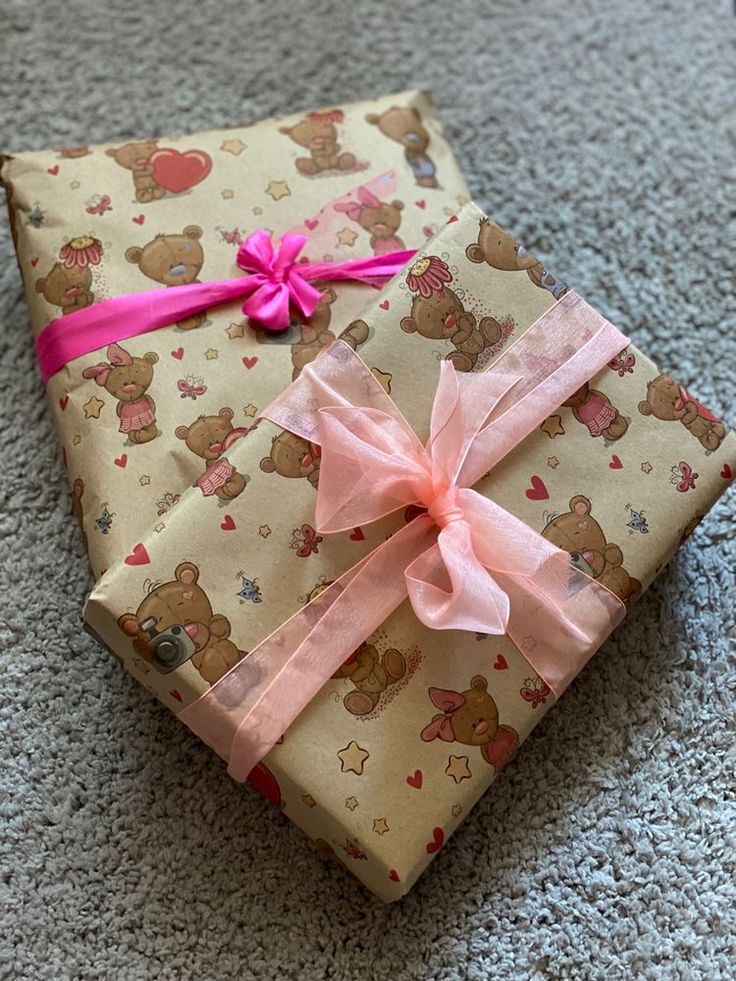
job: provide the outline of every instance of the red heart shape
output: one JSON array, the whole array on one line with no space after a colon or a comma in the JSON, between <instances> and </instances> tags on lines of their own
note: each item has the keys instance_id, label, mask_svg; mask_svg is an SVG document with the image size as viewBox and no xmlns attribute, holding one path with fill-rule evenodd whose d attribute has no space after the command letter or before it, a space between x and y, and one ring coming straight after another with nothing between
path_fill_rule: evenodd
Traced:
<instances>
[{"instance_id":1,"label":"red heart shape","mask_svg":"<svg viewBox=\"0 0 736 981\"><path fill-rule=\"evenodd\" d=\"M35 258L31 258L31 264L34 269L38 263L39 259L38 257L33 257Z\"/></svg>"},{"instance_id":2,"label":"red heart shape","mask_svg":"<svg viewBox=\"0 0 736 981\"><path fill-rule=\"evenodd\" d=\"M141 214L132 217L133 222L139 225L143 225L145 219L145 215L141 213Z\"/></svg>"},{"instance_id":3,"label":"red heart shape","mask_svg":"<svg viewBox=\"0 0 736 981\"><path fill-rule=\"evenodd\" d=\"M121 468L125 468L127 464L128 456L127 458L127 453L123 453L119 458L114 458L114 464Z\"/></svg>"},{"instance_id":4,"label":"red heart shape","mask_svg":"<svg viewBox=\"0 0 736 981\"><path fill-rule=\"evenodd\" d=\"M59 165L57 164L49 168L47 168L47 171L50 175L55 176L59 173Z\"/></svg>"},{"instance_id":5,"label":"red heart shape","mask_svg":"<svg viewBox=\"0 0 736 981\"><path fill-rule=\"evenodd\" d=\"M65 411L69 401L69 397L70 396L66 395L58 400L62 411Z\"/></svg>"},{"instance_id":6,"label":"red heart shape","mask_svg":"<svg viewBox=\"0 0 736 981\"><path fill-rule=\"evenodd\" d=\"M271 803L277 806L281 805L281 791L278 782L269 769L262 762L257 764L247 777L247 782Z\"/></svg>"},{"instance_id":7,"label":"red heart shape","mask_svg":"<svg viewBox=\"0 0 736 981\"><path fill-rule=\"evenodd\" d=\"M223 520L220 525L221 529L227 531L235 530L236 525L231 515L226 514Z\"/></svg>"},{"instance_id":8,"label":"red heart shape","mask_svg":"<svg viewBox=\"0 0 736 981\"><path fill-rule=\"evenodd\" d=\"M447 224L456 223L459 219L457 215L453 215L448 219Z\"/></svg>"},{"instance_id":9,"label":"red heart shape","mask_svg":"<svg viewBox=\"0 0 736 981\"><path fill-rule=\"evenodd\" d=\"M420 790L423 784L423 774L421 770L416 770L413 775L406 776L406 780L407 784L415 789Z\"/></svg>"},{"instance_id":10,"label":"red heart shape","mask_svg":"<svg viewBox=\"0 0 736 981\"><path fill-rule=\"evenodd\" d=\"M434 854L441 848L444 842L444 834L443 829L439 827L435 827L433 831L433 841L429 842L426 847L427 854Z\"/></svg>"},{"instance_id":11,"label":"red heart shape","mask_svg":"<svg viewBox=\"0 0 736 981\"><path fill-rule=\"evenodd\" d=\"M397 882L401 881L400 880L398 873L395 869L391 869L389 873L389 877L392 881Z\"/></svg>"},{"instance_id":12,"label":"red heart shape","mask_svg":"<svg viewBox=\"0 0 736 981\"><path fill-rule=\"evenodd\" d=\"M179 348L170 352L172 357L178 360L182 359L184 352L183 346Z\"/></svg>"},{"instance_id":13,"label":"red heart shape","mask_svg":"<svg viewBox=\"0 0 736 981\"><path fill-rule=\"evenodd\" d=\"M390 305L388 300L383 300L379 305L380 309L384 310L388 310Z\"/></svg>"},{"instance_id":14,"label":"red heart shape","mask_svg":"<svg viewBox=\"0 0 736 981\"><path fill-rule=\"evenodd\" d=\"M253 368L258 362L258 357L256 356L250 357L246 356L242 358L243 365L249 370Z\"/></svg>"},{"instance_id":15,"label":"red heart shape","mask_svg":"<svg viewBox=\"0 0 736 981\"><path fill-rule=\"evenodd\" d=\"M719 475L724 479L729 480L733 477L732 472L730 465L727 463L725 463Z\"/></svg>"},{"instance_id":16,"label":"red heart shape","mask_svg":"<svg viewBox=\"0 0 736 981\"><path fill-rule=\"evenodd\" d=\"M150 563L150 559L146 549L143 544L138 543L133 550L125 559L125 564L136 566L137 565L144 565Z\"/></svg>"},{"instance_id":17,"label":"red heart shape","mask_svg":"<svg viewBox=\"0 0 736 981\"><path fill-rule=\"evenodd\" d=\"M613 454L611 460L609 463L609 468L614 469L623 469L623 464L619 457L615 454Z\"/></svg>"},{"instance_id":18,"label":"red heart shape","mask_svg":"<svg viewBox=\"0 0 736 981\"><path fill-rule=\"evenodd\" d=\"M543 480L538 475L533 475L531 478L531 487L525 491L526 497L531 500L545 500L549 499L549 493Z\"/></svg>"},{"instance_id":19,"label":"red heart shape","mask_svg":"<svg viewBox=\"0 0 736 981\"><path fill-rule=\"evenodd\" d=\"M305 222L305 226L311 231L312 231L317 227L319 223L319 219L307 219Z\"/></svg>"},{"instance_id":20,"label":"red heart shape","mask_svg":"<svg viewBox=\"0 0 736 981\"><path fill-rule=\"evenodd\" d=\"M148 160L153 165L153 179L161 187L173 194L178 194L191 188L205 179L212 169L212 161L209 155L203 151L193 150L184 153L172 148L164 148L155 151Z\"/></svg>"},{"instance_id":21,"label":"red heart shape","mask_svg":"<svg viewBox=\"0 0 736 981\"><path fill-rule=\"evenodd\" d=\"M172 689L169 693L173 698L180 702L184 701L183 700L181 694L176 689Z\"/></svg>"},{"instance_id":22,"label":"red heart shape","mask_svg":"<svg viewBox=\"0 0 736 981\"><path fill-rule=\"evenodd\" d=\"M365 538L364 534L361 528L357 527L352 531L350 535L350 539L354 541L363 541Z\"/></svg>"},{"instance_id":23,"label":"red heart shape","mask_svg":"<svg viewBox=\"0 0 736 981\"><path fill-rule=\"evenodd\" d=\"M508 668L508 664L504 656L499 654L494 662L493 667L496 670L505 670Z\"/></svg>"},{"instance_id":24,"label":"red heart shape","mask_svg":"<svg viewBox=\"0 0 736 981\"><path fill-rule=\"evenodd\" d=\"M426 208L426 200L422 199L415 202L415 203L417 207L423 210Z\"/></svg>"}]
</instances>

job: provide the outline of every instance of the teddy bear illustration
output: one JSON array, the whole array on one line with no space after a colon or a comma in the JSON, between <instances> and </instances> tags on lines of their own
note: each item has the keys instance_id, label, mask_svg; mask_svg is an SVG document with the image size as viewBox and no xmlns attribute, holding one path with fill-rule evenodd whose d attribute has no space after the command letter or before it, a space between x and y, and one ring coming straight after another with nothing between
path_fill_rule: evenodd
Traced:
<instances>
[{"instance_id":1,"label":"teddy bear illustration","mask_svg":"<svg viewBox=\"0 0 736 981\"><path fill-rule=\"evenodd\" d=\"M292 379L295 380L305 366L315 360L318 355L335 340L335 335L329 328L331 320L331 306L337 298L333 289L327 289L323 293L316 310L308 320L299 323L299 340L292 344L291 351L293 370ZM339 337L355 350L368 338L368 328L364 321L353 321Z\"/></svg>"},{"instance_id":2,"label":"teddy bear illustration","mask_svg":"<svg viewBox=\"0 0 736 981\"><path fill-rule=\"evenodd\" d=\"M614 441L619 439L628 431L628 422L612 404L606 395L599 391L590 388L587 382L563 403L565 407L570 407L576 420L586 426L592 437L603 436L605 440Z\"/></svg>"},{"instance_id":3,"label":"teddy bear illustration","mask_svg":"<svg viewBox=\"0 0 736 981\"><path fill-rule=\"evenodd\" d=\"M88 550L88 541L84 525L84 515L82 501L85 490L85 486L84 482L81 478L77 478L73 481L72 488L72 512L79 525L82 535L86 552Z\"/></svg>"},{"instance_id":4,"label":"teddy bear illustration","mask_svg":"<svg viewBox=\"0 0 736 981\"><path fill-rule=\"evenodd\" d=\"M663 373L647 383L647 398L639 403L639 412L644 416L652 415L661 421L679 421L701 444L707 450L717 450L726 434L725 426L713 413L695 399L681 386L667 374Z\"/></svg>"},{"instance_id":5,"label":"teddy bear illustration","mask_svg":"<svg viewBox=\"0 0 736 981\"><path fill-rule=\"evenodd\" d=\"M534 285L547 290L558 300L568 291L567 285L544 268L541 262L519 245L513 237L489 218L483 216L480 220L478 242L467 245L466 256L470 261L477 264L485 262L493 268L502 271L510 271L525 270Z\"/></svg>"},{"instance_id":6,"label":"teddy bear illustration","mask_svg":"<svg viewBox=\"0 0 736 981\"><path fill-rule=\"evenodd\" d=\"M135 612L121 615L118 620L118 627L133 640L133 649L142 658L163 674L172 670L189 660L207 683L214 684L248 653L239 649L230 639L231 625L226 617L214 613L207 595L198 583L200 571L196 565L185 560L176 567L173 580L159 584L153 584Z\"/></svg>"},{"instance_id":7,"label":"teddy bear illustration","mask_svg":"<svg viewBox=\"0 0 736 981\"><path fill-rule=\"evenodd\" d=\"M392 107L381 114L371 113L366 116L367 122L377 126L384 135L404 146L405 157L413 173L417 185L436 189L439 185L436 176L436 167L426 151L430 141L429 133L422 123L420 113L415 108L403 107Z\"/></svg>"},{"instance_id":8,"label":"teddy bear illustration","mask_svg":"<svg viewBox=\"0 0 736 981\"><path fill-rule=\"evenodd\" d=\"M106 155L112 157L119 165L132 172L136 200L141 203L146 203L164 197L167 191L155 181L153 164L150 159L158 148L156 139L137 142L131 142L116 148L112 147L105 150Z\"/></svg>"},{"instance_id":9,"label":"teddy bear illustration","mask_svg":"<svg viewBox=\"0 0 736 981\"><path fill-rule=\"evenodd\" d=\"M432 687L428 691L432 702L440 711L421 732L421 739L426 742L438 739L447 742L457 742L471 746L479 746L484 759L498 771L515 756L519 743L519 736L513 728L499 724L499 714L495 701L489 692L487 679L477 674L470 680L470 688L462 692Z\"/></svg>"},{"instance_id":10,"label":"teddy bear illustration","mask_svg":"<svg viewBox=\"0 0 736 981\"><path fill-rule=\"evenodd\" d=\"M155 413L155 403L147 391L153 379L153 367L158 361L158 355L153 352L145 353L142 357L132 356L116 342L108 346L106 354L108 361L83 369L83 378L95 380L97 384L103 387L118 401L116 411L120 421L119 431L127 436L132 444L143 444L152 440L158 435Z\"/></svg>"},{"instance_id":11,"label":"teddy bear illustration","mask_svg":"<svg viewBox=\"0 0 736 981\"><path fill-rule=\"evenodd\" d=\"M138 266L141 272L149 278L168 287L200 282L198 276L204 261L204 253L199 240L204 232L197 224L184 227L182 234L160 234L142 247L133 246L126 249L125 256L128 261ZM186 318L177 323L177 327L182 330L190 330L201 326L205 322L206 316L203 312Z\"/></svg>"},{"instance_id":12,"label":"teddy bear illustration","mask_svg":"<svg viewBox=\"0 0 736 981\"><path fill-rule=\"evenodd\" d=\"M297 170L304 175L313 176L322 172L332 170L345 171L352 170L356 165L356 158L352 153L342 152L337 140L336 123L342 123L344 117L341 110L328 110L309 113L303 120L290 127L280 127L279 131L288 136L296 143L309 151L309 157L301 157L296 159Z\"/></svg>"},{"instance_id":13,"label":"teddy bear illustration","mask_svg":"<svg viewBox=\"0 0 736 981\"><path fill-rule=\"evenodd\" d=\"M417 260L410 269L406 279L410 289L419 294L414 296L409 316L402 319L399 326L407 333L417 333L428 339L450 341L456 349L446 356L458 371L468 372L473 370L480 354L487 348L497 343L501 337L501 325L493 318L485 316L478 325L475 315L465 310L462 302L457 295L447 284L453 279L445 262L434 255Z\"/></svg>"},{"instance_id":14,"label":"teddy bear illustration","mask_svg":"<svg viewBox=\"0 0 736 981\"><path fill-rule=\"evenodd\" d=\"M402 679L407 669L405 657L395 648L390 648L381 655L373 644L363 643L339 668L331 677L349 679L354 686L353 690L344 695L343 704L350 713L357 716L367 715L374 710L383 692L389 687Z\"/></svg>"},{"instance_id":15,"label":"teddy bear illustration","mask_svg":"<svg viewBox=\"0 0 736 981\"><path fill-rule=\"evenodd\" d=\"M629 608L641 594L641 583L629 575L623 565L623 555L619 546L608 542L601 527L591 514L592 506L589 499L581 495L576 495L570 500L568 512L552 517L542 532L543 537L559 548L571 554L573 563L579 570L595 579L617 596Z\"/></svg>"},{"instance_id":16,"label":"teddy bear illustration","mask_svg":"<svg viewBox=\"0 0 736 981\"><path fill-rule=\"evenodd\" d=\"M284 430L277 436L273 438L270 455L260 460L260 469L267 473L277 473L281 476L291 478L307 478L312 486L316 489L318 485L320 460L320 447L291 432Z\"/></svg>"},{"instance_id":17,"label":"teddy bear illustration","mask_svg":"<svg viewBox=\"0 0 736 981\"><path fill-rule=\"evenodd\" d=\"M334 206L336 211L346 214L349 219L357 223L370 234L370 245L375 255L382 256L405 248L403 241L397 234L401 221L401 215L404 205L402 201L382 202L365 187L361 186L357 192L357 202L339 202Z\"/></svg>"},{"instance_id":18,"label":"teddy bear illustration","mask_svg":"<svg viewBox=\"0 0 736 981\"><path fill-rule=\"evenodd\" d=\"M58 152L61 158L66 159L75 159L83 157L90 153L89 147L86 145L74 145L76 146L71 146L59 148Z\"/></svg>"},{"instance_id":19,"label":"teddy bear illustration","mask_svg":"<svg viewBox=\"0 0 736 981\"><path fill-rule=\"evenodd\" d=\"M200 416L189 426L179 425L175 431L176 437L185 441L188 448L197 456L206 461L205 471L192 486L198 486L204 496L216 496L222 501L231 500L239 495L245 488L247 481L226 458L224 454L236 440L247 434L248 430L244 428L235 428L232 424L234 413L230 407L222 407L217 415Z\"/></svg>"},{"instance_id":20,"label":"teddy bear illustration","mask_svg":"<svg viewBox=\"0 0 736 981\"><path fill-rule=\"evenodd\" d=\"M35 284L36 292L42 294L49 304L60 307L63 316L91 305L94 301L94 295L92 291L92 268L101 262L103 251L102 242L91 236L84 235L70 239L63 244L59 251L59 260L54 264L45 277L39 278Z\"/></svg>"}]
</instances>

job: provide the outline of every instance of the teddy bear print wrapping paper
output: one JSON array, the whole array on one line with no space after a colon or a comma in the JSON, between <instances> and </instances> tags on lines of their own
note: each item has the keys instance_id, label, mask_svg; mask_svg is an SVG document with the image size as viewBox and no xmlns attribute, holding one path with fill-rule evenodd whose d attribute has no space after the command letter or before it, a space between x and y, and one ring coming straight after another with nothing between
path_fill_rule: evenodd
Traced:
<instances>
[{"instance_id":1,"label":"teddy bear print wrapping paper","mask_svg":"<svg viewBox=\"0 0 736 981\"><path fill-rule=\"evenodd\" d=\"M248 234L263 226L277 237L298 225L314 237L312 261L347 260L421 246L466 199L467 187L441 129L428 93L409 92L348 106L311 111L227 130L156 139L141 139L0 157L0 175L6 189L12 230L35 337L49 323L111 297L239 276L235 252ZM370 285L343 282L330 285L308 322L295 316L288 329L276 335L252 328L237 302L213 308L153 332L113 343L69 363L49 379L47 389L72 490L73 510L81 525L95 576L129 553L151 527L161 526L184 490L193 485L223 514L228 502L246 492L252 475L231 465L231 444L248 430L260 410L352 320L374 290ZM368 326L357 322L349 333L356 348L368 340ZM321 212L331 201L341 203L329 223Z\"/></svg>"},{"instance_id":2,"label":"teddy bear print wrapping paper","mask_svg":"<svg viewBox=\"0 0 736 981\"><path fill-rule=\"evenodd\" d=\"M550 687L509 637L427 629L406 601L350 655L252 773L249 780L279 806L329 855L346 866L380 897L392 901L405 893L556 699ZM219 508L194 488L98 582L85 611L90 629L148 689L177 714L184 713L235 665L241 683L249 685L248 653L299 610L319 610L320 597L339 576L414 518L418 509L410 506L374 523L335 534L321 534L314 525L321 459L320 446L263 418L227 454L235 474L248 475L247 486ZM736 437L694 397L632 345L615 353L608 364L545 419L474 487L572 557L572 563L630 608L727 486L736 471ZM568 300L568 286L529 255L504 231L469 203L438 233L347 328L350 347L356 349L355 323L362 324L358 355L423 440L441 362L448 359L459 373L480 372L497 361L541 317ZM350 208L357 218L367 203L358 200ZM191 425L179 438L191 441Z\"/></svg>"}]
</instances>

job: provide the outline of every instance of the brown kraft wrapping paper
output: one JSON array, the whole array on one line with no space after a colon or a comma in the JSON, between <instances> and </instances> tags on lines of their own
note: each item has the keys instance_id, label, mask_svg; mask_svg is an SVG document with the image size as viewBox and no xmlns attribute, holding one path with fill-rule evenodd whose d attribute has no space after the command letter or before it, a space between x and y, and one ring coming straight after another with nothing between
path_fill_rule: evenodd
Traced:
<instances>
[{"instance_id":1,"label":"brown kraft wrapping paper","mask_svg":"<svg viewBox=\"0 0 736 981\"><path fill-rule=\"evenodd\" d=\"M381 898L392 901L406 892L555 699L509 638L425 628L405 601L333 676L252 775L252 782ZM232 448L231 461L250 478L247 488L223 510L192 489L137 541L130 553L98 582L85 611L89 628L147 688L177 714L218 677L411 516L411 509L350 533L320 536L314 529L319 450L264 420ZM736 468L736 436L632 344L546 420L475 487L574 557L573 561L631 606L731 481ZM512 238L469 203L361 313L371 337L358 352L424 440L441 358L450 357L461 372L486 368L566 292L567 287L516 244ZM175 626L193 635L192 654L170 672L151 655L151 637ZM435 261L444 264L453 279L428 300L408 288L407 271L422 276Z\"/></svg>"}]
</instances>

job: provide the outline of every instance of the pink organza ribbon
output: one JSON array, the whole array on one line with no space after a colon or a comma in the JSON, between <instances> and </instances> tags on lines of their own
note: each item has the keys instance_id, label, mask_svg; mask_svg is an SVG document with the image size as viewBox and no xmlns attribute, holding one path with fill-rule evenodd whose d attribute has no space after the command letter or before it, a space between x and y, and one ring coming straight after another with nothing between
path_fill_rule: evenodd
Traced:
<instances>
[{"instance_id":1,"label":"pink organza ribbon","mask_svg":"<svg viewBox=\"0 0 736 981\"><path fill-rule=\"evenodd\" d=\"M626 612L618 597L574 567L569 556L473 487L552 412L628 344L628 340L574 293L568 293L485 373L460 375L448 361L442 361L428 435L420 440L368 368L349 346L337 341L265 410L264 417L322 447L315 526L322 533L353 530L413 504L426 508L275 631L198 700L183 710L180 718L229 762L229 773L242 781L351 653L408 597L419 621L435 630L468 630L508 636L558 697Z\"/></svg>"},{"instance_id":2,"label":"pink organza ribbon","mask_svg":"<svg viewBox=\"0 0 736 981\"><path fill-rule=\"evenodd\" d=\"M44 384L69 361L119 341L167 326L216 306L247 296L242 309L247 316L267 330L274 331L285 329L289 325L290 309L295 309L306 319L314 313L322 293L310 284L315 281L355 281L378 286L395 275L414 254L416 250L405 250L340 262L315 263L298 261L299 254L308 240L305 235L284 234L275 248L268 230L258 228L239 247L235 262L249 275L232 279L191 284L135 293L109 299L51 321L36 338L36 352Z\"/></svg>"}]
</instances>

